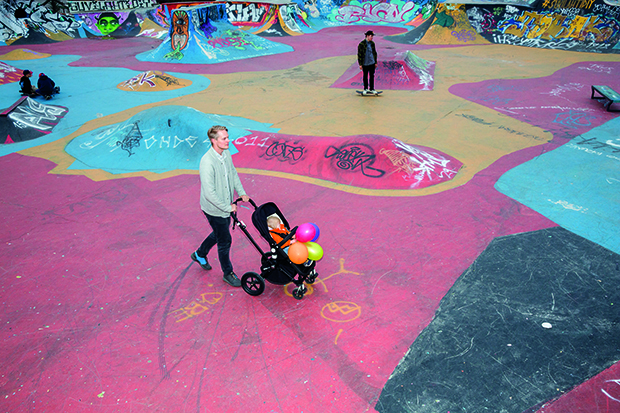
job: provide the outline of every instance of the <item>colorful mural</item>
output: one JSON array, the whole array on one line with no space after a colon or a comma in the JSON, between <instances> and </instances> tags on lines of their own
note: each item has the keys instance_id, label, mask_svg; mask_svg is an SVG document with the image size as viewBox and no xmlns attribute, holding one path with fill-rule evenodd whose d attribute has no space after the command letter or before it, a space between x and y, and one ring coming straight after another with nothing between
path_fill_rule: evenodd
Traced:
<instances>
[{"instance_id":1,"label":"colorful mural","mask_svg":"<svg viewBox=\"0 0 620 413\"><path fill-rule=\"evenodd\" d=\"M315 32L327 27L346 25L385 25L407 27L411 31L391 38L394 42L412 44L478 44L486 42L565 50L617 53L620 48L620 6L601 0L546 0L538 4L531 1L512 1L501 4L486 4L482 2L464 5L437 2L433 0L414 1L396 0L385 2L367 2L300 1L283 4L252 2L235 2L217 3L201 8L199 4L165 4L157 6L149 1L92 2L86 6L77 1L69 3L69 14L50 11L36 2L21 0L9 0L0 6L0 40L5 44L32 44L66 40L70 38L91 37L111 38L141 36L163 38L168 29L171 43L175 39L189 39L189 21L209 39L214 29L212 22L229 23L242 30L265 37L295 36ZM171 44L172 56L181 56L185 44Z\"/></svg>"},{"instance_id":2,"label":"colorful mural","mask_svg":"<svg viewBox=\"0 0 620 413\"><path fill-rule=\"evenodd\" d=\"M493 43L506 44L553 49L595 52L606 52L615 53L615 47L620 40L620 11L605 4L600 0L591 1L570 2L571 9L563 8L564 3L560 2L544 1L542 9L536 10L520 8L513 6L467 6L467 11L471 24L481 36Z\"/></svg>"}]
</instances>

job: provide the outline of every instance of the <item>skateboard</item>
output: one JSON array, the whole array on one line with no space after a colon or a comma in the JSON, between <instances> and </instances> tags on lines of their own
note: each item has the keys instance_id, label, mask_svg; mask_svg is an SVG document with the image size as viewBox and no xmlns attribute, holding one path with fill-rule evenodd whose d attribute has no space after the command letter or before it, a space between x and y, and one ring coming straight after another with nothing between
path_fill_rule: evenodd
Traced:
<instances>
[{"instance_id":1,"label":"skateboard","mask_svg":"<svg viewBox=\"0 0 620 413\"><path fill-rule=\"evenodd\" d=\"M363 92L364 91L358 90L355 91L361 96L375 96L375 97L380 95L384 91L376 91L376 94L372 94L364 95Z\"/></svg>"}]
</instances>

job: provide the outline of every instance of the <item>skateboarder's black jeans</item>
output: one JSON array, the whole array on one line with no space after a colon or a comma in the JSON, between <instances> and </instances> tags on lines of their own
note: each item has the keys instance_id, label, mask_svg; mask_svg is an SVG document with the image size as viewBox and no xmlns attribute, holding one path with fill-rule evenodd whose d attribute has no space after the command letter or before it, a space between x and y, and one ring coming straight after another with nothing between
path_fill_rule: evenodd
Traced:
<instances>
[{"instance_id":1,"label":"skateboarder's black jeans","mask_svg":"<svg viewBox=\"0 0 620 413\"><path fill-rule=\"evenodd\" d=\"M364 90L374 90L374 82L375 68L375 64L371 64L373 65L363 66L362 65Z\"/></svg>"},{"instance_id":2,"label":"skateboarder's black jeans","mask_svg":"<svg viewBox=\"0 0 620 413\"><path fill-rule=\"evenodd\" d=\"M230 258L230 251L232 240L230 229L231 217L223 218L209 215L203 211L204 214L213 230L202 243L200 247L196 252L198 256L207 258L206 257L211 248L217 244L218 256L223 273L226 274L233 272L233 267Z\"/></svg>"}]
</instances>

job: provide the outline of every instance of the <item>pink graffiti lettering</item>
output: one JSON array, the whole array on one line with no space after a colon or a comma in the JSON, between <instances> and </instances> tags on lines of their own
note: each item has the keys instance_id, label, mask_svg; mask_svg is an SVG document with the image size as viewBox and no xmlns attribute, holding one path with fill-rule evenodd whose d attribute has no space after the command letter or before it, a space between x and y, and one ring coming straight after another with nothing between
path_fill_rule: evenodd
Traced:
<instances>
[{"instance_id":1,"label":"pink graffiti lettering","mask_svg":"<svg viewBox=\"0 0 620 413\"><path fill-rule=\"evenodd\" d=\"M222 37L214 39L208 41L208 44L216 48L234 47L238 49L245 50L245 46L254 46L251 42L246 41L243 37L231 37L221 38Z\"/></svg>"}]
</instances>

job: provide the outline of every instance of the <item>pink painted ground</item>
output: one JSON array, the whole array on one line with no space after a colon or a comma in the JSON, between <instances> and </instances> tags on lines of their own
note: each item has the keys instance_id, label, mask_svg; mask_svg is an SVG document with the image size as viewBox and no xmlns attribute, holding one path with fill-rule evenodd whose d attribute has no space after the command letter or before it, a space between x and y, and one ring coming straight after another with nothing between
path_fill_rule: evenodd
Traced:
<instances>
[{"instance_id":1,"label":"pink painted ground","mask_svg":"<svg viewBox=\"0 0 620 413\"><path fill-rule=\"evenodd\" d=\"M420 90L429 89L429 86L425 86L420 80L420 78L403 60L390 60L379 62L375 74L375 90ZM337 88L343 88L363 90L363 74L360 70L358 64L355 63L331 86ZM430 82L430 89L432 90L432 82Z\"/></svg>"},{"instance_id":2,"label":"pink painted ground","mask_svg":"<svg viewBox=\"0 0 620 413\"><path fill-rule=\"evenodd\" d=\"M577 413L611 413L620 412L620 364L615 364L560 398L554 402L546 405L541 408L537 413L562 413L566 412Z\"/></svg>"},{"instance_id":3,"label":"pink painted ground","mask_svg":"<svg viewBox=\"0 0 620 413\"><path fill-rule=\"evenodd\" d=\"M581 62L557 71L552 76L529 79L514 79L485 81L474 84L461 84L452 86L449 91L456 95L494 109L514 118L545 129L553 133L556 138L572 138L617 117L616 113L605 111L601 103L591 98L591 85L609 85L619 88L618 75L620 68L620 62Z\"/></svg>"},{"instance_id":4,"label":"pink painted ground","mask_svg":"<svg viewBox=\"0 0 620 413\"><path fill-rule=\"evenodd\" d=\"M198 176L188 175L152 182L139 178L95 182L83 177L45 174L53 166L49 161L12 154L0 159L3 184L2 243L2 336L0 353L5 361L1 385L7 410L78 411L167 411L173 406L179 411L235 411L243 403L247 411L292 411L319 412L364 411L372 407L386 380L419 332L429 323L441 297L494 237L553 226L551 222L491 189L502 170L533 154L517 153L501 167L490 168L461 188L431 197L391 198L357 196L288 180L242 174L246 191L258 202L275 201L293 225L309 221L319 224L325 256L317 265L321 280L301 302L292 298L280 287L268 284L265 294L254 298L223 283L214 253L210 258L216 269L206 273L188 258L208 231L198 206ZM233 259L237 273L258 269L260 257L238 230L234 232ZM249 223L250 211L241 210L240 217Z\"/></svg>"},{"instance_id":5,"label":"pink painted ground","mask_svg":"<svg viewBox=\"0 0 620 413\"><path fill-rule=\"evenodd\" d=\"M252 135L235 139L234 144L239 151L235 158L236 167L241 167L282 172L344 184L355 187L374 189L418 189L438 184L452 179L462 166L461 162L435 149L406 144L393 138L379 135L359 135L339 138L329 137L303 136L267 133L258 131L251 131Z\"/></svg>"}]
</instances>

